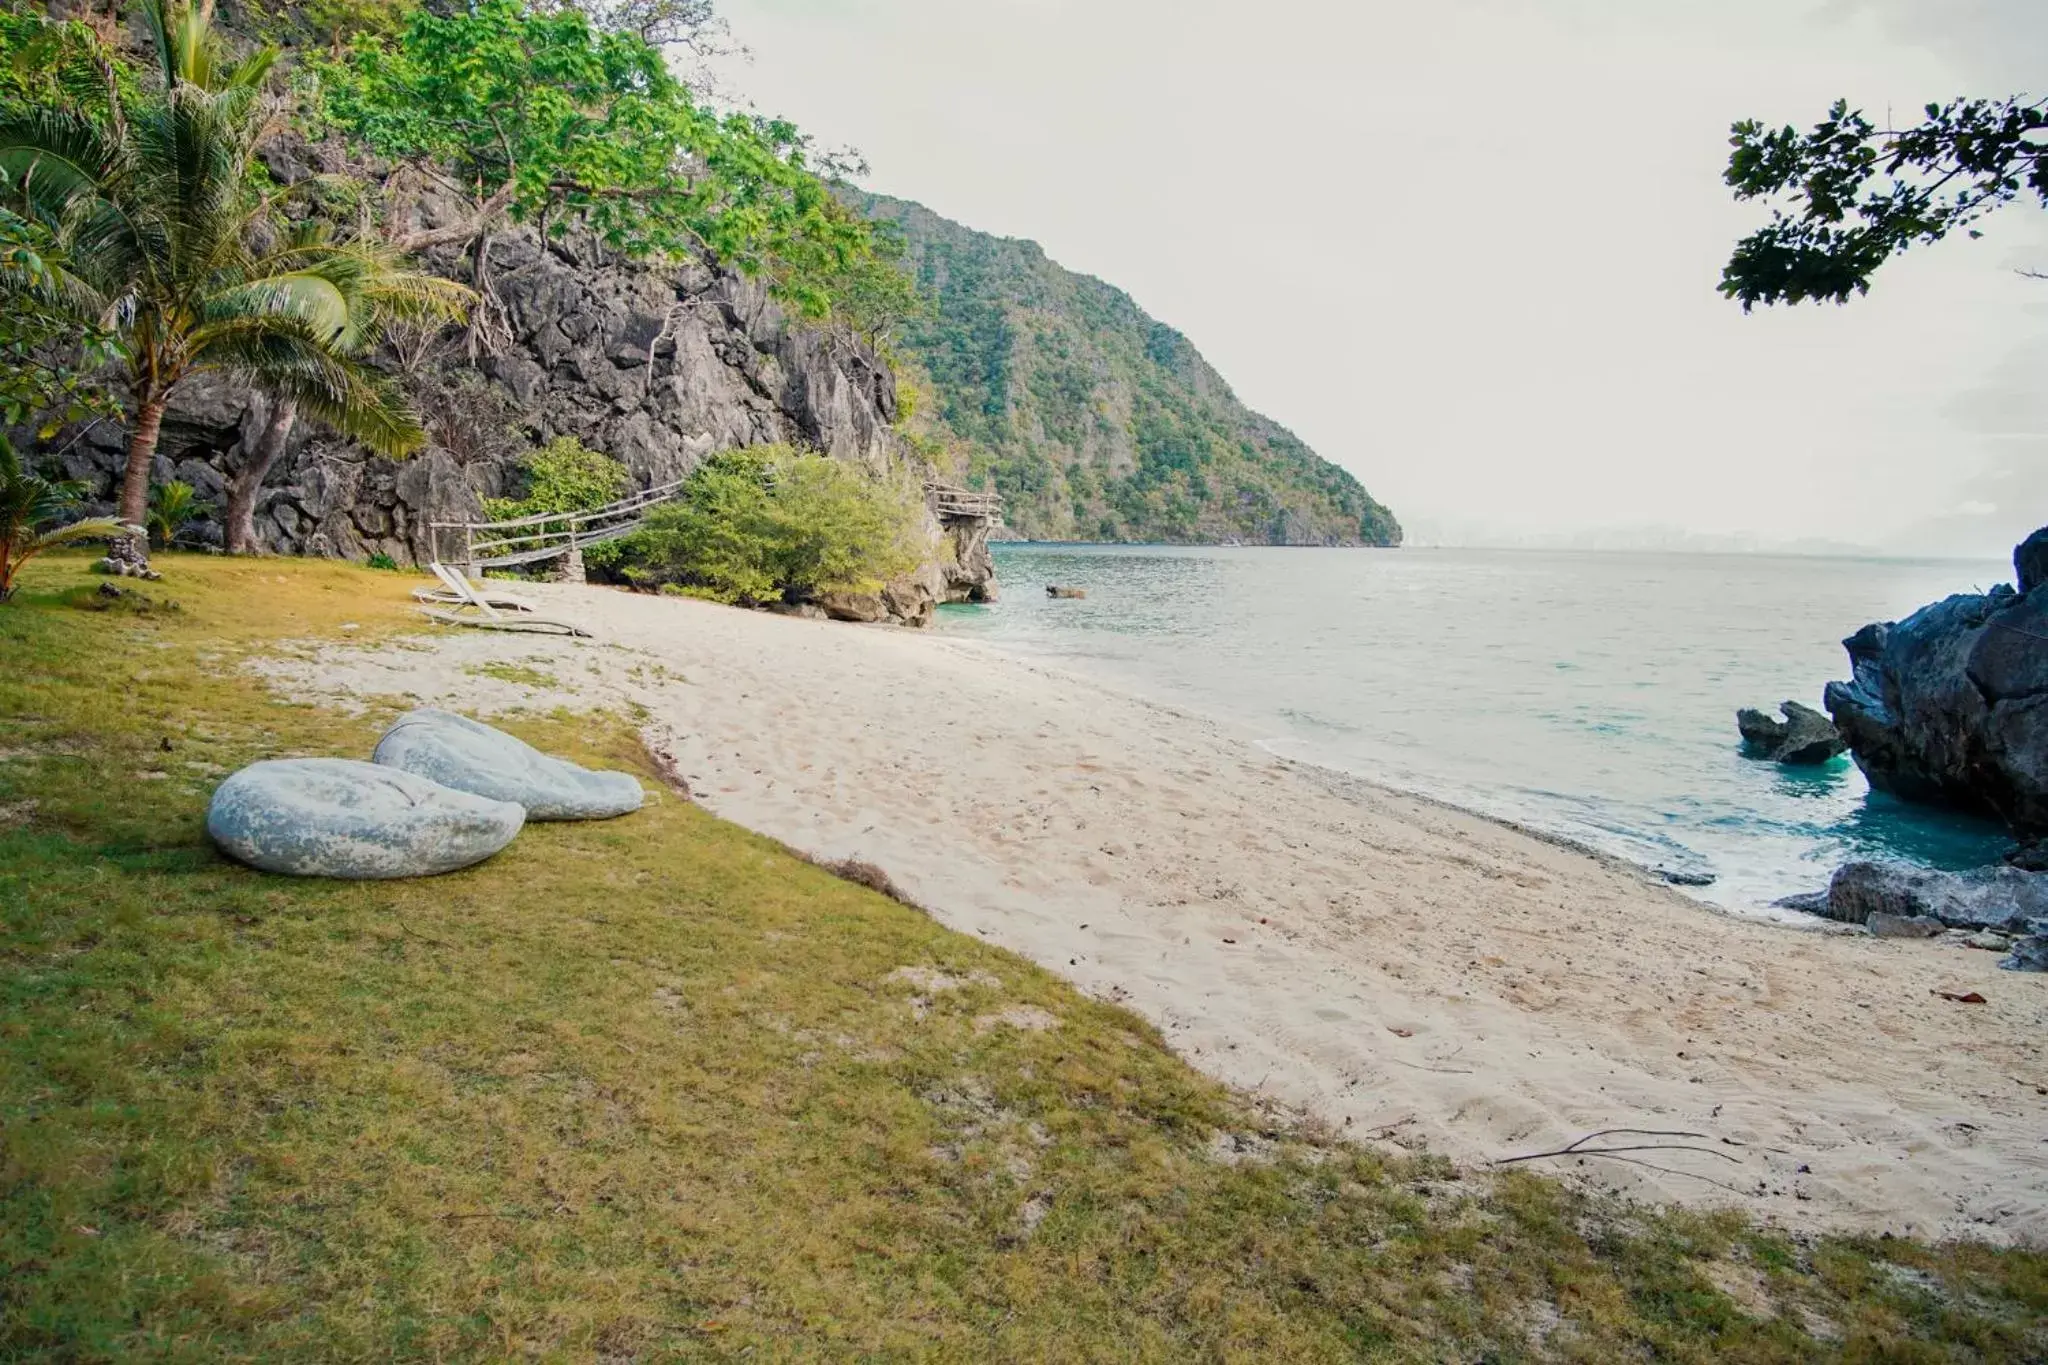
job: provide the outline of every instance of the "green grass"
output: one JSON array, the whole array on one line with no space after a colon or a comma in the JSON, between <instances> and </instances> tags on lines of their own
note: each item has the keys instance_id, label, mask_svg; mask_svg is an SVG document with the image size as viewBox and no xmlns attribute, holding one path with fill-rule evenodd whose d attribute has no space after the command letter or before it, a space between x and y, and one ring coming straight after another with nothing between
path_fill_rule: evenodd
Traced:
<instances>
[{"instance_id":1,"label":"green grass","mask_svg":"<svg viewBox=\"0 0 2048 1365\"><path fill-rule=\"evenodd\" d=\"M554 716L512 727L551 750L642 775L650 807L616 823L535 826L484 866L430 881L349 885L267 878L222 861L203 837L203 806L218 775L264 755L366 753L390 710L356 717L272 698L234 663L281 640L377 637L411 629L402 579L331 564L165 556L149 593L180 611L97 610L82 557L38 563L0 633L0 1360L901 1359L1071 1360L2026 1360L2048 1355L2048 1257L1887 1241L1794 1241L1721 1216L1653 1212L1589 1200L1535 1174L1485 1177L1430 1160L1387 1160L1262 1113L1185 1067L1138 1018L704 813L660 786L624 721Z\"/></svg>"}]
</instances>

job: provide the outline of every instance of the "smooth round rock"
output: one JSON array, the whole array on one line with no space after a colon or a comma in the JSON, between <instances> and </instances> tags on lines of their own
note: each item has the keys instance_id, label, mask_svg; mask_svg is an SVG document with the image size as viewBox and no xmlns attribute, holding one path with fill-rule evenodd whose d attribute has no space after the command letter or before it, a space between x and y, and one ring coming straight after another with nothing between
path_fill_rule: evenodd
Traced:
<instances>
[{"instance_id":1,"label":"smooth round rock","mask_svg":"<svg viewBox=\"0 0 2048 1365\"><path fill-rule=\"evenodd\" d=\"M470 866L492 856L511 842L526 821L522 806L458 791L399 769L352 760L293 759L258 762L228 777L215 792L206 815L209 834L226 855L261 870L298 876L362 880L429 876Z\"/></svg>"},{"instance_id":2,"label":"smooth round rock","mask_svg":"<svg viewBox=\"0 0 2048 1365\"><path fill-rule=\"evenodd\" d=\"M374 750L373 761L475 795L520 804L532 821L608 819L640 809L645 795L637 779L626 773L593 771L550 756L497 729L453 713L427 708L407 713L388 729Z\"/></svg>"}]
</instances>

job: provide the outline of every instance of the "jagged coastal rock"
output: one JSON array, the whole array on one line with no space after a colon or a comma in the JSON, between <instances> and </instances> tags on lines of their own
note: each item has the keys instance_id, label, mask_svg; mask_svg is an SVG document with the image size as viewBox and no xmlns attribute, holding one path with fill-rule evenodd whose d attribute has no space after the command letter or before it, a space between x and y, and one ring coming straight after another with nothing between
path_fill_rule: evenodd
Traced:
<instances>
[{"instance_id":1,"label":"jagged coastal rock","mask_svg":"<svg viewBox=\"0 0 2048 1365\"><path fill-rule=\"evenodd\" d=\"M2007 867L1991 867L1956 874L1897 862L1858 861L1845 864L1835 872L1818 912L1845 923L1866 924L1879 914L1893 921L1931 919L1948 928L1993 931L2008 935L2029 933L2032 921L2048 918L2048 875Z\"/></svg>"},{"instance_id":2,"label":"jagged coastal rock","mask_svg":"<svg viewBox=\"0 0 2048 1365\"><path fill-rule=\"evenodd\" d=\"M516 737L466 717L432 708L420 708L401 717L383 733L371 762L431 780L455 790L523 807L528 819L539 821L607 819L639 810L644 796L639 782L627 773L592 771L540 752Z\"/></svg>"},{"instance_id":3,"label":"jagged coastal rock","mask_svg":"<svg viewBox=\"0 0 2048 1365\"><path fill-rule=\"evenodd\" d=\"M404 376L429 424L429 446L407 460L391 461L302 421L258 496L253 520L261 547L271 552L363 559L377 553L408 564L452 555L455 547L438 545L428 523L478 516L482 499L516 491L518 458L531 447L565 434L623 462L639 488L679 479L713 452L756 444L793 443L880 472L927 473L894 427L899 415L895 378L870 345L844 332L803 325L787 317L758 282L697 267L654 268L619 259L584 238L543 241L533 229L516 227L491 236L485 341L389 352L385 363ZM154 480L185 480L216 513L225 503L225 477L254 449L269 416L269 401L239 384L205 377L181 388L166 418ZM995 574L986 546L987 524L931 515L927 527L929 554L922 570L882 595L883 615L921 625L940 601L985 600ZM97 514L112 505L126 438L121 423L101 423L64 448L63 473L90 486ZM341 167L331 149L280 145L268 153L271 172L286 184ZM458 202L428 193L414 206L419 226L438 227L467 211ZM436 273L474 284L470 256L444 248L423 258ZM219 525L201 522L194 533L219 543Z\"/></svg>"},{"instance_id":4,"label":"jagged coastal rock","mask_svg":"<svg viewBox=\"0 0 2048 1365\"><path fill-rule=\"evenodd\" d=\"M521 830L527 814L521 806L461 792L396 768L344 759L289 759L257 762L228 777L216 790L207 811L207 832L226 855L257 869L288 875L363 880L429 876L469 866L500 852Z\"/></svg>"},{"instance_id":5,"label":"jagged coastal rock","mask_svg":"<svg viewBox=\"0 0 2048 1365\"><path fill-rule=\"evenodd\" d=\"M2048 527L2021 543L2014 557L2018 589L2003 584L1984 594L1957 595L1922 609L1900 622L1868 625L1844 642L1854 671L1851 681L1828 684L1825 705L1872 786L1905 799L1984 813L2002 819L2024 838L2048 833L2048 586Z\"/></svg>"},{"instance_id":6,"label":"jagged coastal rock","mask_svg":"<svg viewBox=\"0 0 2048 1365\"><path fill-rule=\"evenodd\" d=\"M1796 701L1788 700L1781 704L1782 722L1758 710L1745 708L1737 712L1738 729L1752 756L1789 765L1804 766L1822 764L1845 751L1847 745L1828 716Z\"/></svg>"}]
</instances>

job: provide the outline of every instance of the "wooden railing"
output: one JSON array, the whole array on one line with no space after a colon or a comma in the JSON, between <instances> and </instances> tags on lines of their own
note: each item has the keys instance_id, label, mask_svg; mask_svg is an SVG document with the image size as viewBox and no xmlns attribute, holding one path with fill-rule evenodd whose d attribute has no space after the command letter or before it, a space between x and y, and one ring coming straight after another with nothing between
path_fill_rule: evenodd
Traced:
<instances>
[{"instance_id":1,"label":"wooden railing","mask_svg":"<svg viewBox=\"0 0 2048 1365\"><path fill-rule=\"evenodd\" d=\"M589 546L620 538L642 527L651 508L672 500L684 485L681 479L637 493L598 510L572 513L544 513L514 519L431 523L438 557L447 562L450 549L460 549L453 561L479 569L511 567L564 556ZM442 537L449 532L460 533L460 547L448 545Z\"/></svg>"},{"instance_id":2,"label":"wooden railing","mask_svg":"<svg viewBox=\"0 0 2048 1365\"><path fill-rule=\"evenodd\" d=\"M936 516L987 520L993 525L1002 525L1002 501L999 494L928 482L925 489L928 504Z\"/></svg>"},{"instance_id":3,"label":"wooden railing","mask_svg":"<svg viewBox=\"0 0 2048 1365\"><path fill-rule=\"evenodd\" d=\"M512 567L575 554L583 548L627 536L645 524L649 510L676 497L687 480L677 480L644 490L594 511L538 514L518 518L482 521L431 521L436 561L462 564L473 570ZM1001 497L997 494L930 482L925 487L927 505L940 518L980 519L1002 525Z\"/></svg>"}]
</instances>

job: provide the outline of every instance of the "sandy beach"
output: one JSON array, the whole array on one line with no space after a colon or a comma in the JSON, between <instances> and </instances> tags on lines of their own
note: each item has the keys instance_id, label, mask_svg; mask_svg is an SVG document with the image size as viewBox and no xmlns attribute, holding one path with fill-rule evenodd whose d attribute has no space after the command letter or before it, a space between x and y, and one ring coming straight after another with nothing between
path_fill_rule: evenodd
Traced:
<instances>
[{"instance_id":1,"label":"sandy beach","mask_svg":"<svg viewBox=\"0 0 2048 1365\"><path fill-rule=\"evenodd\" d=\"M451 630L384 647L325 645L263 665L278 686L302 697L404 696L485 717L523 709L645 707L650 741L668 747L697 800L714 812L813 855L871 861L944 924L1015 951L1144 1016L1202 1070L1369 1141L1430 1150L1473 1164L1559 1148L1597 1129L1676 1130L1704 1137L1634 1139L1708 1148L1534 1167L1653 1199L1733 1205L1787 1226L2048 1242L2048 978L2000 972L1990 952L1762 924L1716 913L1634 872L1495 823L1267 755L1234 728L943 635L795 619L598 588L539 585L521 591L596 633L595 641ZM1975 990L1983 1005L1943 999Z\"/></svg>"}]
</instances>

